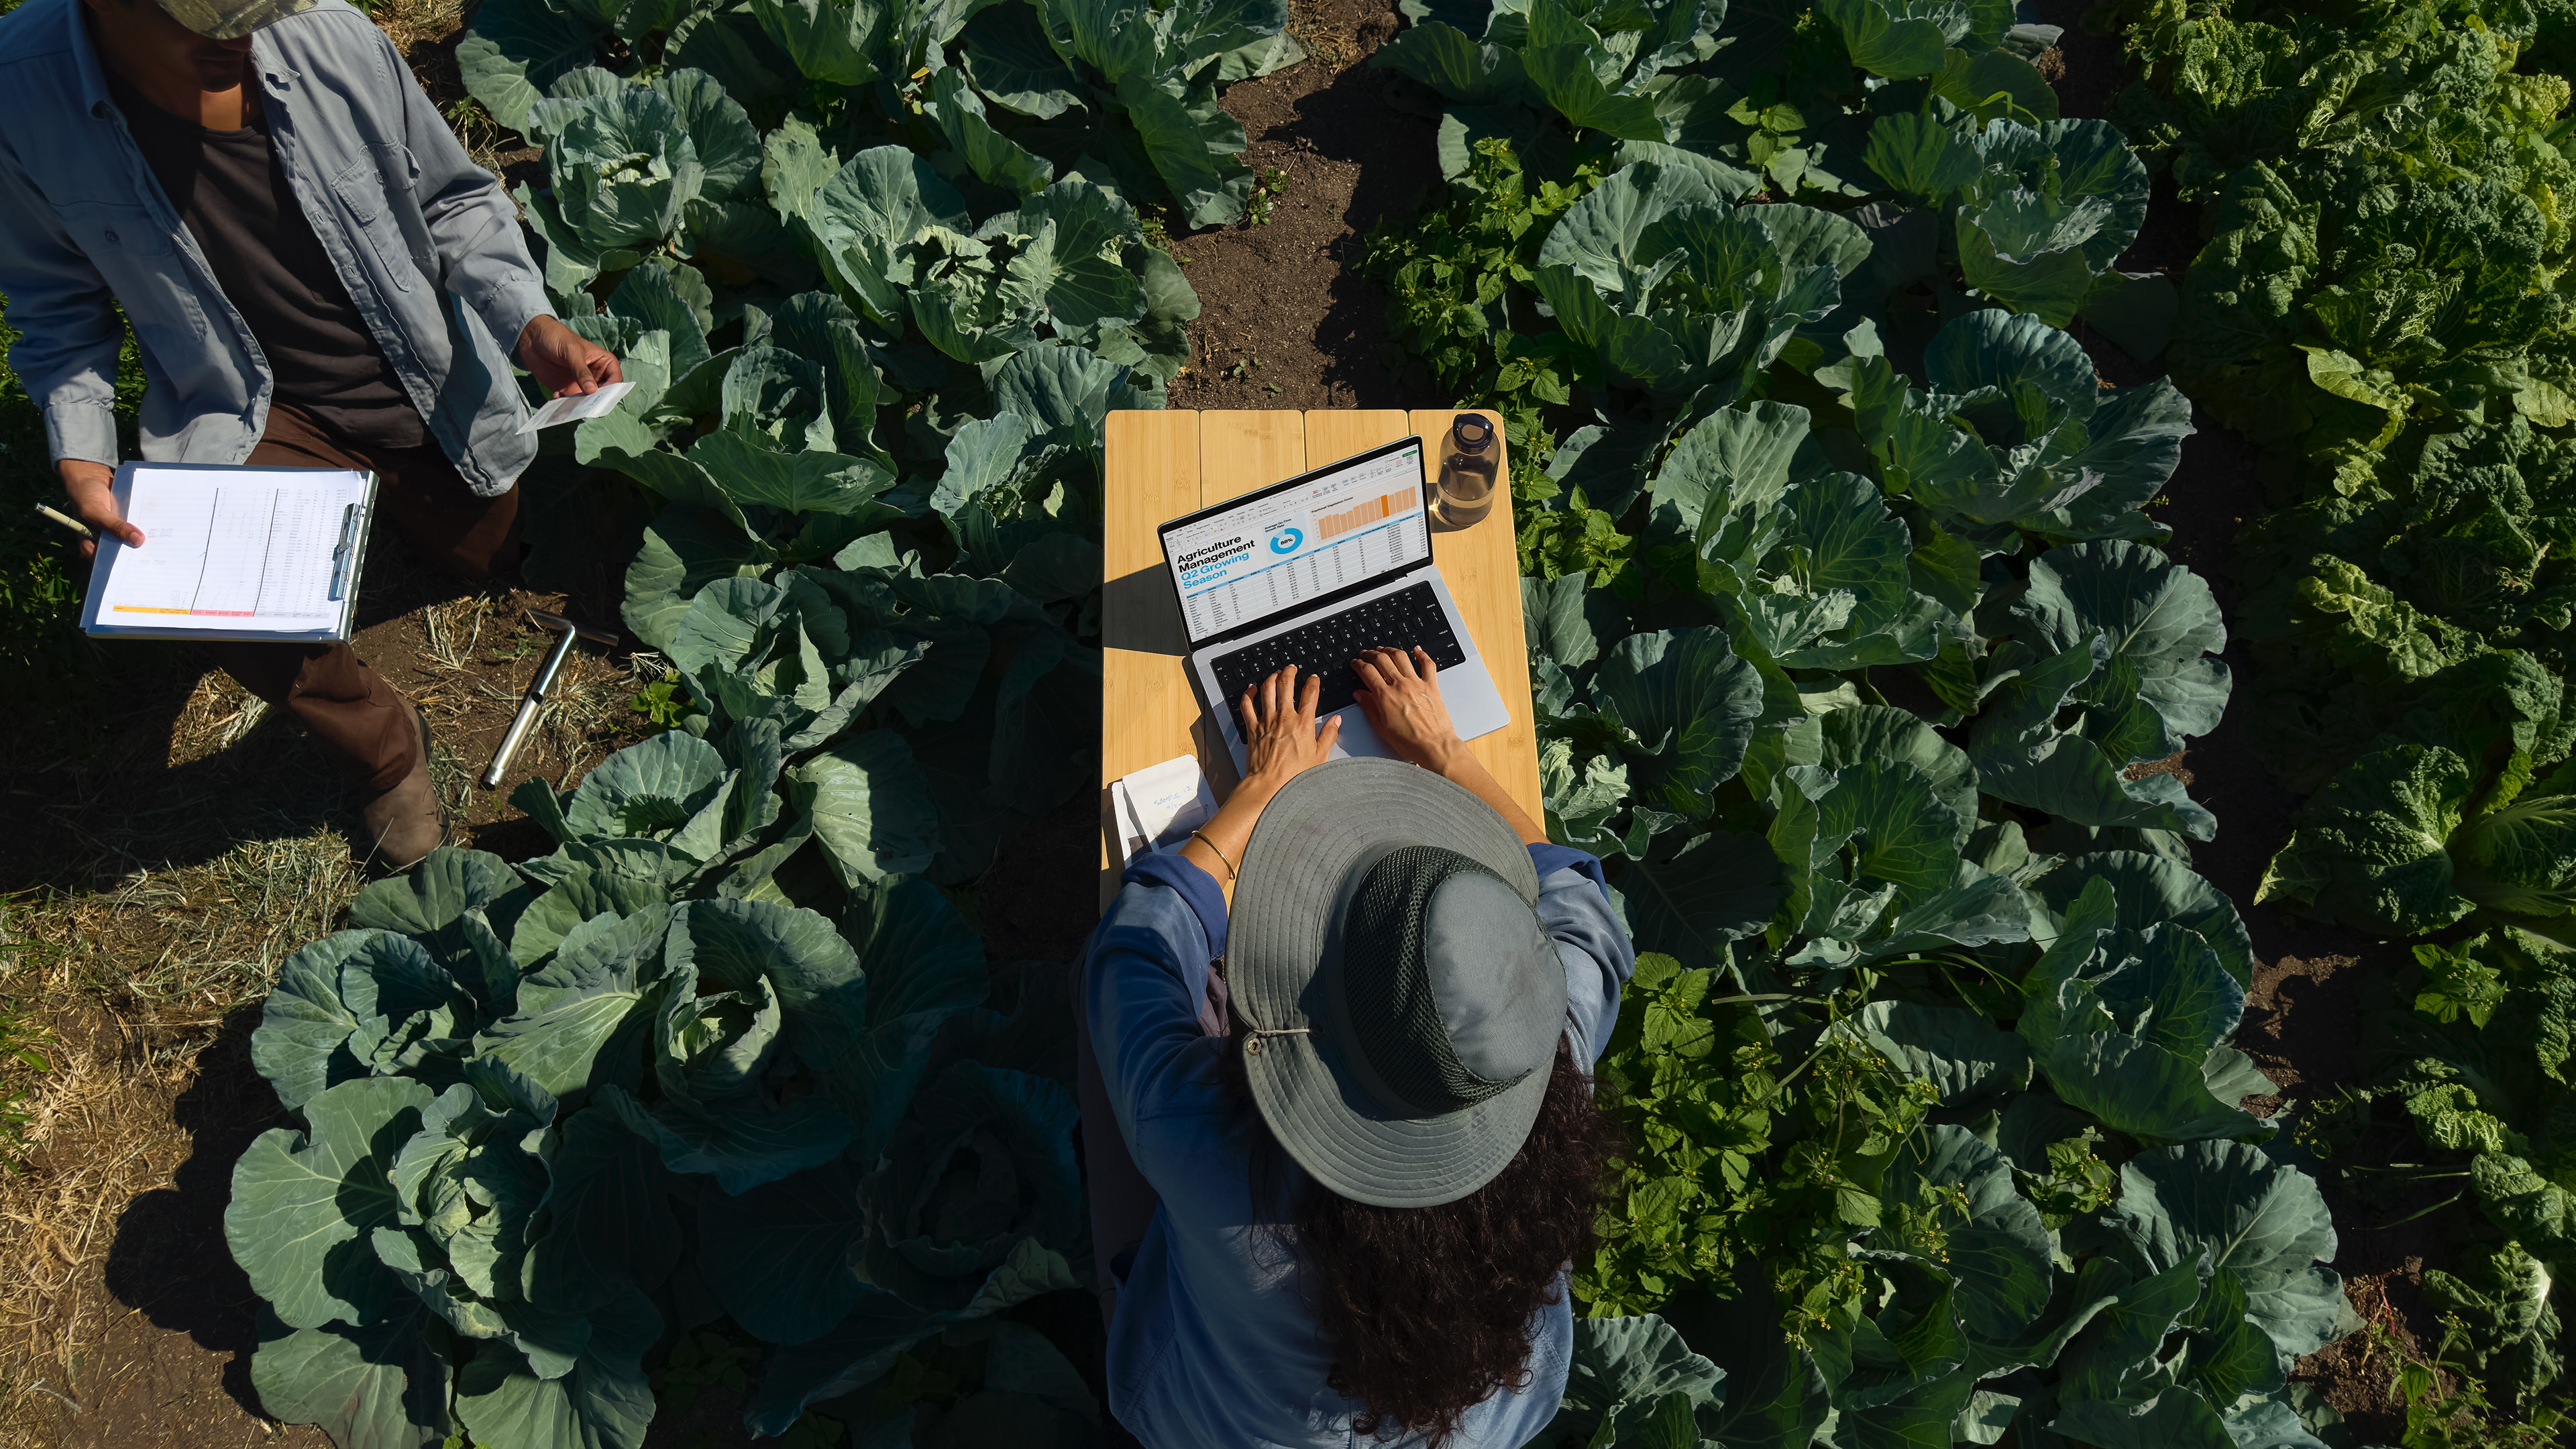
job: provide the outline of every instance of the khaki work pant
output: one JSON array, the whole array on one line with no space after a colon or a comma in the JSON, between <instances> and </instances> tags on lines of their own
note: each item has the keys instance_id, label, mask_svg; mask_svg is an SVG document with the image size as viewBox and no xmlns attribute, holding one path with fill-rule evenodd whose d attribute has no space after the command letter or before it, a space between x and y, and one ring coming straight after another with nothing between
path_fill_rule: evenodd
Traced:
<instances>
[{"instance_id":1,"label":"khaki work pant","mask_svg":"<svg viewBox=\"0 0 2576 1449\"><path fill-rule=\"evenodd\" d=\"M348 468L377 474L377 509L395 522L420 560L432 568L477 581L516 567L520 553L517 487L494 498L477 497L436 443L409 449L374 448L335 438L319 421L290 405L272 402L262 440L246 460L251 465ZM296 718L351 784L367 790L390 790L418 764L420 737L398 694L346 644L227 642L205 645L214 662L250 692Z\"/></svg>"}]
</instances>

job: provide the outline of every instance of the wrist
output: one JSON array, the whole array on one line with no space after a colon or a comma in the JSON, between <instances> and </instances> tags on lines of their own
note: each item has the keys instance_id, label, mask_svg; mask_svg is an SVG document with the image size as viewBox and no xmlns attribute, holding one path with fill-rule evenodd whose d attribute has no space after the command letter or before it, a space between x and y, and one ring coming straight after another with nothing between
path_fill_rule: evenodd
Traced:
<instances>
[{"instance_id":1,"label":"wrist","mask_svg":"<svg viewBox=\"0 0 2576 1449\"><path fill-rule=\"evenodd\" d=\"M543 344L551 337L553 329L549 324L559 327L561 323L549 314L539 314L528 321L522 329L516 341L516 349L523 363L533 356L543 351Z\"/></svg>"},{"instance_id":2,"label":"wrist","mask_svg":"<svg viewBox=\"0 0 2576 1449\"><path fill-rule=\"evenodd\" d=\"M1426 747L1424 766L1446 778L1454 778L1463 767L1475 764L1475 760L1463 741L1453 736L1448 740Z\"/></svg>"}]
</instances>

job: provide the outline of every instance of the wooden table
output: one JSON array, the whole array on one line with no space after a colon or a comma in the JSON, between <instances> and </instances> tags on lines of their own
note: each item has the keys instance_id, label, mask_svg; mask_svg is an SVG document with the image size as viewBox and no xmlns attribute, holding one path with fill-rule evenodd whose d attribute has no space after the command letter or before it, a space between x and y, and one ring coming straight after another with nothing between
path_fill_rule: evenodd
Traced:
<instances>
[{"instance_id":1,"label":"wooden table","mask_svg":"<svg viewBox=\"0 0 2576 1449\"><path fill-rule=\"evenodd\" d=\"M1236 781L1235 766L1189 677L1185 631L1156 533L1162 522L1415 432L1424 436L1426 474L1457 409L1415 410L1113 411L1106 419L1104 651L1100 902L1104 908L1116 890L1116 830L1110 819L1107 786L1113 779L1182 754L1194 754L1222 797ZM1510 723L1469 746L1532 819L1543 817L1511 501L1504 487L1487 519L1465 530L1433 529L1433 556L1510 713ZM1500 447L1502 420L1488 411Z\"/></svg>"}]
</instances>

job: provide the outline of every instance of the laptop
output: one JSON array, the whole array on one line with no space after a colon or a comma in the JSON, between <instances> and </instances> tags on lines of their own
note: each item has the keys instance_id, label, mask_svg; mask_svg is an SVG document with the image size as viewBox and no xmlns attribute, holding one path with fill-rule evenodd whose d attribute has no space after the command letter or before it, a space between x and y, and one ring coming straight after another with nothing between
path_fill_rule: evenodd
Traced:
<instances>
[{"instance_id":1,"label":"laptop","mask_svg":"<svg viewBox=\"0 0 2576 1449\"><path fill-rule=\"evenodd\" d=\"M1323 677L1317 716L1341 715L1335 756L1392 756L1353 699L1361 684L1349 661L1368 648L1421 646L1434 660L1439 688L1460 738L1471 739L1505 726L1509 713L1431 556L1423 439L1415 434L1165 523L1158 530L1190 646L1189 665L1239 771L1247 767L1244 724L1236 712L1247 687L1286 664Z\"/></svg>"}]
</instances>

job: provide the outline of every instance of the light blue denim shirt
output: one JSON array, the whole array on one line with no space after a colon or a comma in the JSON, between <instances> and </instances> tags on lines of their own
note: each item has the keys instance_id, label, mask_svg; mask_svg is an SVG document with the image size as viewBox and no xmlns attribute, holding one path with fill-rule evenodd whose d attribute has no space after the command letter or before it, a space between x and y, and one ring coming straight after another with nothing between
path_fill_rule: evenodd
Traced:
<instances>
[{"instance_id":1,"label":"light blue denim shirt","mask_svg":"<svg viewBox=\"0 0 2576 1449\"><path fill-rule=\"evenodd\" d=\"M0 282L8 323L22 332L9 360L44 413L53 457L114 464L118 452L112 409L120 331L110 301L121 302L136 332L148 382L139 422L147 460L240 464L261 438L274 385L268 361L150 171L111 98L77 0L32 0L0 20ZM365 322L435 438L478 495L503 494L536 453L507 354L530 319L551 311L509 199L492 175L474 165L380 29L339 0L256 31L251 56L282 170Z\"/></svg>"},{"instance_id":2,"label":"light blue denim shirt","mask_svg":"<svg viewBox=\"0 0 2576 1449\"><path fill-rule=\"evenodd\" d=\"M1234 1099L1219 1074L1228 1041L1204 1035L1197 1019L1212 960L1224 953L1227 921L1221 893L1209 875L1175 856L1151 856L1133 868L1091 940L1083 983L1096 1053L1127 1147L1161 1201L1122 1281L1106 1354L1110 1408L1148 1449L1403 1449L1421 1438L1361 1439L1352 1429L1356 1404L1325 1386L1332 1354L1301 1294L1295 1257L1264 1224L1283 1223L1300 1174L1289 1161L1267 1204L1255 1203L1251 1155L1264 1134L1253 1108ZM1609 907L1598 860L1564 846L1530 847L1540 879L1539 918L1556 943L1568 986L1566 1031L1581 1063L1595 1062L1612 1034L1620 989L1635 971L1634 948ZM1530 1382L1518 1392L1497 1392L1468 1410L1452 1449L1518 1449L1545 1428L1559 1408L1571 1360L1571 1297L1560 1275L1557 1300L1531 1318Z\"/></svg>"}]
</instances>

